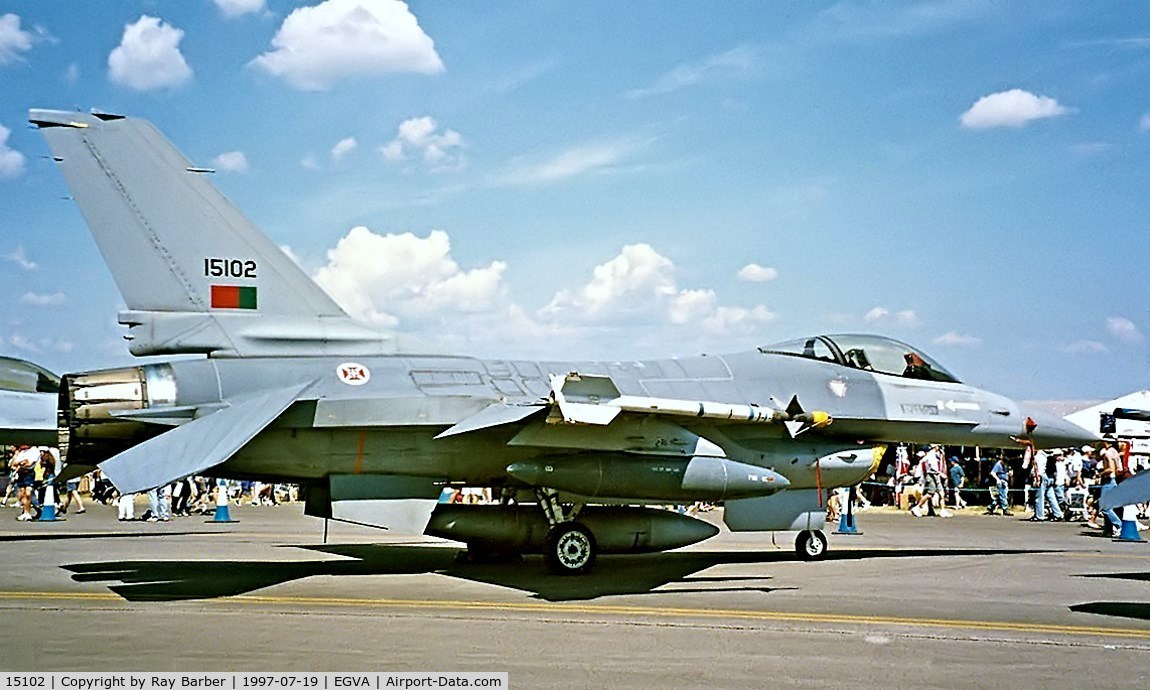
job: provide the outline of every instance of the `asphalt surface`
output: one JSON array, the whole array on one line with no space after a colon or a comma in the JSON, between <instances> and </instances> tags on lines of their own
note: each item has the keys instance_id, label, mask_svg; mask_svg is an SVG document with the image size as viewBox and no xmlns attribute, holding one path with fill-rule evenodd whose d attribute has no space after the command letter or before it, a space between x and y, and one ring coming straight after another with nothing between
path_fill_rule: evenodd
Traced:
<instances>
[{"instance_id":1,"label":"asphalt surface","mask_svg":"<svg viewBox=\"0 0 1150 690\"><path fill-rule=\"evenodd\" d=\"M857 515L861 536L831 536L830 553L822 563L799 562L792 552L793 534L723 534L702 544L668 554L601 557L593 573L577 578L550 576L540 556L504 564L458 564L456 545L427 538L392 538L386 532L332 523L325 545L322 521L304 517L300 505L231 508L236 524L213 524L198 516L165 523L117 522L113 508L97 505L60 523L19 524L14 510L0 508L0 671L508 671L512 688L641 687L1150 688L1150 543L1112 543L1075 524L1037 524L970 511L945 520L875 510Z\"/></svg>"}]
</instances>

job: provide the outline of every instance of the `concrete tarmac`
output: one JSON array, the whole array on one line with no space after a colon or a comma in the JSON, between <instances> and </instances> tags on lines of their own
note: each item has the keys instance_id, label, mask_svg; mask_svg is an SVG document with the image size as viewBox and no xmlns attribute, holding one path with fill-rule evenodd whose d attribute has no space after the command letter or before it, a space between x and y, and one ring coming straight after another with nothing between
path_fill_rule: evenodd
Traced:
<instances>
[{"instance_id":1,"label":"concrete tarmac","mask_svg":"<svg viewBox=\"0 0 1150 690\"><path fill-rule=\"evenodd\" d=\"M922 518L880 509L857 515L861 536L831 536L827 560L800 563L793 554L793 533L722 534L706 542L669 554L601 557L593 573L577 578L550 576L540 556L503 564L457 564L458 545L427 538L399 538L378 530L332 523L325 544L322 521L304 517L300 505L231 508L237 524L213 524L198 516L165 523L117 522L113 508L97 505L60 523L16 523L14 509L0 509L0 669L24 671L508 671L512 688L660 687L1150 688L1150 543L1115 543L1074 524L1040 524L968 511L950 519Z\"/></svg>"}]
</instances>

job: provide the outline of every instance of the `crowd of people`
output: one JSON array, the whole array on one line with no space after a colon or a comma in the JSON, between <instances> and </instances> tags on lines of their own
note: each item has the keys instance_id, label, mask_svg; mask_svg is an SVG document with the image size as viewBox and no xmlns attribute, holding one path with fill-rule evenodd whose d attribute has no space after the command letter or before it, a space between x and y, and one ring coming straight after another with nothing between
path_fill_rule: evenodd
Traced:
<instances>
[{"instance_id":1,"label":"crowd of people","mask_svg":"<svg viewBox=\"0 0 1150 690\"><path fill-rule=\"evenodd\" d=\"M921 448L912 457L910 448L904 445L895 448L892 461L884 468L886 482L867 482L872 499L880 501L889 496L891 503L917 517L933 514L940 517L951 517L952 511L968 507L968 501L986 506L985 514L1014 515L1013 509L1019 505L1031 511L1030 520L1040 522L1077 520L1108 535L1116 535L1121 528L1121 519L1114 510L1099 510L1100 497L1129 475L1150 469L1150 457L1132 454L1128 443L1107 438L1097 448L1090 446L1041 450L1023 442L1017 452L1000 451L991 458L968 458L955 448L948 456L943 446L932 445ZM1146 519L1148 505L1137 506L1138 517ZM837 518L838 506L831 506L829 516Z\"/></svg>"},{"instance_id":2,"label":"crowd of people","mask_svg":"<svg viewBox=\"0 0 1150 690\"><path fill-rule=\"evenodd\" d=\"M985 514L1011 516L1019 505L1032 511L1029 520L1041 522L1075 520L1109 535L1118 535L1122 519L1114 510L1099 510L1100 498L1129 475L1150 469L1149 456L1132 454L1129 443L1108 439L1098 446L1041 450L1024 443L1019 451L998 451L994 457L967 457L959 447L948 452L941 445L925 445L912 454L913 448L901 444L888 453L889 462L880 469L886 479L864 482L861 491L854 492L855 508L866 511L872 504L889 502L917 518L931 515L946 518L971 505L986 506ZM56 481L62 467L57 449L44 446L14 447L8 465L10 472L0 505L7 506L12 498L20 510L17 521L37 520L46 501L51 500L58 514L86 512L80 487L96 502L118 507L118 519L166 522L174 518L214 512L218 489L223 486L232 502L250 501L251 505L271 505L298 500L297 485L187 477L146 493L147 507L137 519L135 494L121 495L98 469L87 475ZM461 490L444 490L443 502L490 503L490 490L466 488ZM837 521L851 497L845 487L832 492L827 501L828 520ZM1150 503L1137 506L1138 517L1147 520ZM707 505L695 505L689 513L711 508ZM55 496L46 496L50 487Z\"/></svg>"},{"instance_id":3,"label":"crowd of people","mask_svg":"<svg viewBox=\"0 0 1150 690\"><path fill-rule=\"evenodd\" d=\"M74 515L86 512L81 490L97 503L116 506L120 521L139 520L151 522L168 522L174 517L212 514L216 506L216 493L222 485L232 502L250 501L251 505L277 505L282 502L299 500L297 485L239 481L223 481L197 476L186 477L145 493L147 506L137 518L136 505L141 496L137 494L120 494L99 469L79 477L73 477L58 482L61 466L58 450L45 446L20 446L12 449L7 465L9 469L8 480L0 506L8 506L10 499L20 511L16 519L20 521L38 520L44 508L50 502L59 516L74 510Z\"/></svg>"}]
</instances>

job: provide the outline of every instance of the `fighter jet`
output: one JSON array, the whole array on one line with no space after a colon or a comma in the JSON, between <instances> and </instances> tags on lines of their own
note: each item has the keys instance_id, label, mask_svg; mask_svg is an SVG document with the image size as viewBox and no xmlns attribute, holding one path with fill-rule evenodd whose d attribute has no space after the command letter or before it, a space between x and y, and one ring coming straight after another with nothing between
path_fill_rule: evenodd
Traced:
<instances>
[{"instance_id":1,"label":"fighter jet","mask_svg":"<svg viewBox=\"0 0 1150 690\"><path fill-rule=\"evenodd\" d=\"M1014 446L1018 436L1048 447L1093 440L1084 430L961 382L923 351L892 339L865 335L812 336L740 353L657 360L608 362L485 360L440 352L353 321L149 123L120 115L32 110L29 119L44 135L128 307L119 317L133 355L183 355L171 362L65 375L60 390L61 445L70 464L98 465L122 492L137 492L192 474L301 483L309 515L464 541L471 555L543 553L558 574L586 573L600 553L657 552L701 541L719 532L710 522L649 506L723 500L725 522L731 530L798 530L798 555L812 560L826 553L825 505L828 489L855 484L874 471L885 443L897 442ZM496 499L492 505L438 504L444 487L488 488Z\"/></svg>"},{"instance_id":2,"label":"fighter jet","mask_svg":"<svg viewBox=\"0 0 1150 690\"><path fill-rule=\"evenodd\" d=\"M0 356L0 444L56 445L58 432L56 408L60 377L40 366L22 359Z\"/></svg>"}]
</instances>

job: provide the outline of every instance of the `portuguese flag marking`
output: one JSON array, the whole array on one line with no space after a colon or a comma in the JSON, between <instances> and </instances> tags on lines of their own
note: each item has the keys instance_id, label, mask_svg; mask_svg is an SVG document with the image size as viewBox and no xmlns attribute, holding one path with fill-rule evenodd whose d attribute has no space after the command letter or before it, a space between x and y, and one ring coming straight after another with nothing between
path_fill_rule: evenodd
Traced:
<instances>
[{"instance_id":1,"label":"portuguese flag marking","mask_svg":"<svg viewBox=\"0 0 1150 690\"><path fill-rule=\"evenodd\" d=\"M251 286L211 285L211 291L210 300L212 308L235 309L257 309L257 287Z\"/></svg>"}]
</instances>

